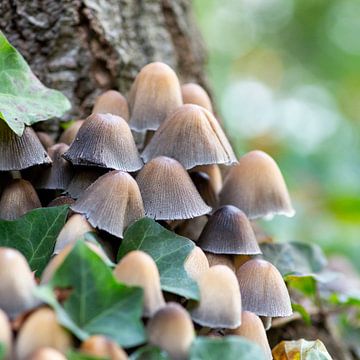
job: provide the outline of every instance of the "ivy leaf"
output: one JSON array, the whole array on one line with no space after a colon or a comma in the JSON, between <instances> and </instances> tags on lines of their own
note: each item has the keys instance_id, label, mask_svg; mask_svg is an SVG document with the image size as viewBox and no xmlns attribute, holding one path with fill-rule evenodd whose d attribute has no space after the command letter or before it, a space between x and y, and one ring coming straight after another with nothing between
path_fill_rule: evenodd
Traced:
<instances>
[{"instance_id":1,"label":"ivy leaf","mask_svg":"<svg viewBox=\"0 0 360 360\"><path fill-rule=\"evenodd\" d=\"M124 238L120 247L118 255L118 260L131 251L136 250L141 250L149 254L155 261L159 271L161 280L161 286L163 290L195 300L199 300L199 290L195 281L189 277L184 267L184 262L195 245L192 241L184 237L178 235L166 229L153 220L148 218L144 218L139 220L128 228L124 235Z\"/></svg>"},{"instance_id":2,"label":"ivy leaf","mask_svg":"<svg viewBox=\"0 0 360 360\"><path fill-rule=\"evenodd\" d=\"M124 347L130 347L142 344L145 340L145 331L141 320L143 305L143 292L141 288L126 286L117 282L110 269L98 255L89 249L83 241L78 241L57 271L49 284L37 290L37 295L56 310L59 322L77 336L82 341L92 335L103 335L108 337ZM54 296L54 288L72 289L70 295L62 304L58 303Z\"/></svg>"},{"instance_id":3,"label":"ivy leaf","mask_svg":"<svg viewBox=\"0 0 360 360\"><path fill-rule=\"evenodd\" d=\"M0 220L0 246L14 248L20 251L26 258L32 270L37 272L39 277L52 255L57 237L66 221L68 210L68 205L55 207L40 208L30 211L18 219L12 221L4 220Z\"/></svg>"},{"instance_id":4,"label":"ivy leaf","mask_svg":"<svg viewBox=\"0 0 360 360\"><path fill-rule=\"evenodd\" d=\"M305 307L304 307L300 304L296 303L292 303L292 308L294 312L298 312L301 316L303 320L306 324L310 326L312 323L311 319L311 315L308 312Z\"/></svg>"},{"instance_id":5,"label":"ivy leaf","mask_svg":"<svg viewBox=\"0 0 360 360\"><path fill-rule=\"evenodd\" d=\"M159 348L155 346L148 345L139 349L134 353L130 356L130 360L171 360L171 359L167 353L163 351Z\"/></svg>"},{"instance_id":6,"label":"ivy leaf","mask_svg":"<svg viewBox=\"0 0 360 360\"><path fill-rule=\"evenodd\" d=\"M0 342L0 360L3 360L5 357L6 352L6 348L4 344Z\"/></svg>"},{"instance_id":7,"label":"ivy leaf","mask_svg":"<svg viewBox=\"0 0 360 360\"><path fill-rule=\"evenodd\" d=\"M189 360L216 360L220 359L227 360L266 360L265 356L259 345L256 344L240 336L227 336L222 338L198 337L195 339L191 347L190 356Z\"/></svg>"},{"instance_id":8,"label":"ivy leaf","mask_svg":"<svg viewBox=\"0 0 360 360\"><path fill-rule=\"evenodd\" d=\"M71 105L67 98L61 92L45 87L40 81L32 72L29 66L19 52L9 43L4 34L0 30L0 119L4 120L13 131L20 137L23 133L25 125L31 125L37 122L46 120L49 118L62 116L64 112L70 109Z\"/></svg>"}]
</instances>

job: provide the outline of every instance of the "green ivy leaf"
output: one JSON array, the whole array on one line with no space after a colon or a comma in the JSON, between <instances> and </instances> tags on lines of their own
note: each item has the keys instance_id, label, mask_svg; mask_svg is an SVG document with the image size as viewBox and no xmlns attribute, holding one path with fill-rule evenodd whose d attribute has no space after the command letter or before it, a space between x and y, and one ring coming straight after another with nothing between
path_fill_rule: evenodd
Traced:
<instances>
[{"instance_id":1,"label":"green ivy leaf","mask_svg":"<svg viewBox=\"0 0 360 360\"><path fill-rule=\"evenodd\" d=\"M311 325L312 323L310 314L308 312L305 307L304 308L301 304L293 303L292 304L292 308L294 312L298 312L301 316L304 321L307 325Z\"/></svg>"},{"instance_id":2,"label":"green ivy leaf","mask_svg":"<svg viewBox=\"0 0 360 360\"><path fill-rule=\"evenodd\" d=\"M159 348L155 346L151 346L149 345L141 348L131 355L129 359L132 360L171 360L171 359L167 353L163 351Z\"/></svg>"},{"instance_id":3,"label":"green ivy leaf","mask_svg":"<svg viewBox=\"0 0 360 360\"><path fill-rule=\"evenodd\" d=\"M285 275L284 279L288 285L289 286L301 292L305 295L310 297L316 295L317 287L317 282L315 277L310 275L309 276L295 275Z\"/></svg>"},{"instance_id":4,"label":"green ivy leaf","mask_svg":"<svg viewBox=\"0 0 360 360\"><path fill-rule=\"evenodd\" d=\"M25 125L31 125L37 122L46 120L52 117L61 117L71 106L70 102L61 92L45 87L40 81L32 72L29 66L19 52L9 43L4 34L0 30L0 116L17 135L21 136L24 130Z\"/></svg>"},{"instance_id":5,"label":"green ivy leaf","mask_svg":"<svg viewBox=\"0 0 360 360\"><path fill-rule=\"evenodd\" d=\"M12 221L4 220L0 220L0 246L14 248L20 251L26 258L32 270L37 272L39 277L52 255L57 237L66 221L68 210L68 205L55 207L40 208L30 211L20 218Z\"/></svg>"},{"instance_id":6,"label":"green ivy leaf","mask_svg":"<svg viewBox=\"0 0 360 360\"><path fill-rule=\"evenodd\" d=\"M82 341L92 335L105 335L124 347L136 346L145 342L145 331L141 320L143 305L143 292L141 288L135 287L129 287L119 283L114 278L110 269L100 257L95 253L82 241L78 241L57 271L49 284L37 290L37 295L55 309L60 323L76 335ZM62 304L58 303L54 296L53 288L71 288L72 290L68 298Z\"/></svg>"},{"instance_id":7,"label":"green ivy leaf","mask_svg":"<svg viewBox=\"0 0 360 360\"><path fill-rule=\"evenodd\" d=\"M141 250L149 254L155 261L160 273L162 290L166 291L186 297L195 300L199 300L199 291L196 282L189 277L184 267L184 263L187 257L195 245L192 241L184 237L178 235L164 228L152 219L144 218L139 220L126 230L118 255L118 260L131 251L136 250Z\"/></svg>"},{"instance_id":8,"label":"green ivy leaf","mask_svg":"<svg viewBox=\"0 0 360 360\"><path fill-rule=\"evenodd\" d=\"M3 360L5 358L6 348L4 344L0 342L0 360Z\"/></svg>"},{"instance_id":9,"label":"green ivy leaf","mask_svg":"<svg viewBox=\"0 0 360 360\"><path fill-rule=\"evenodd\" d=\"M216 360L220 359L225 360L265 360L265 356L259 345L256 344L240 336L227 336L222 338L198 337L195 339L191 347L190 360Z\"/></svg>"}]
</instances>

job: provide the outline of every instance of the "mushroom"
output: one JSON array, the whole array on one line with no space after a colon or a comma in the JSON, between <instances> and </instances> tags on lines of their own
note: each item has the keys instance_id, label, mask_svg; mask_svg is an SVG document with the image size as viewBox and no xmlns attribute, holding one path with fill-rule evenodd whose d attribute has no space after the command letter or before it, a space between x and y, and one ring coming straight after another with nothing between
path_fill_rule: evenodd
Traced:
<instances>
[{"instance_id":1,"label":"mushroom","mask_svg":"<svg viewBox=\"0 0 360 360\"><path fill-rule=\"evenodd\" d=\"M55 144L54 140L50 137L50 135L45 132L41 131L36 131L36 134L44 148L46 149L54 145Z\"/></svg>"},{"instance_id":2,"label":"mushroom","mask_svg":"<svg viewBox=\"0 0 360 360\"><path fill-rule=\"evenodd\" d=\"M83 125L84 121L85 120L76 120L62 133L59 139L59 143L64 143L68 145L70 145L76 138L78 132L81 126Z\"/></svg>"},{"instance_id":3,"label":"mushroom","mask_svg":"<svg viewBox=\"0 0 360 360\"><path fill-rule=\"evenodd\" d=\"M202 198L206 203L208 205L211 207L216 208L218 205L218 197L213 188L211 184L209 176L206 173L202 172L197 172L191 171L189 174L195 186Z\"/></svg>"},{"instance_id":4,"label":"mushroom","mask_svg":"<svg viewBox=\"0 0 360 360\"><path fill-rule=\"evenodd\" d=\"M225 179L223 187L220 193L220 205L233 205L244 211L247 216L251 219L263 217L271 217L276 214L286 215L290 217L296 214L292 206L286 185L282 175L275 161L268 155L261 151L252 151L241 157L238 164L231 169Z\"/></svg>"},{"instance_id":5,"label":"mushroom","mask_svg":"<svg viewBox=\"0 0 360 360\"><path fill-rule=\"evenodd\" d=\"M241 296L238 282L234 273L227 266L221 265L216 265L211 267L200 275L198 279L198 284L200 291L200 303L191 310L191 315L194 321L200 325L212 328L237 328L241 323Z\"/></svg>"},{"instance_id":6,"label":"mushroom","mask_svg":"<svg viewBox=\"0 0 360 360\"><path fill-rule=\"evenodd\" d=\"M0 219L10 220L14 220L20 217L30 210L41 207L41 204L38 196L35 190L29 181L21 179L14 179L6 187L1 195L0 202Z\"/></svg>"},{"instance_id":7,"label":"mushroom","mask_svg":"<svg viewBox=\"0 0 360 360\"><path fill-rule=\"evenodd\" d=\"M156 132L151 140L142 153L142 157L145 163L158 156L162 155L174 158L180 162L186 169L190 169L198 165L213 164L224 164L229 165L237 162L232 149L223 131L217 121L211 113L198 105L187 104L180 107L169 115Z\"/></svg>"},{"instance_id":8,"label":"mushroom","mask_svg":"<svg viewBox=\"0 0 360 360\"><path fill-rule=\"evenodd\" d=\"M187 273L193 280L197 281L198 279L202 274L203 273L209 269L209 263L205 254L201 249L200 247L196 246L195 246L186 259L184 263L184 267Z\"/></svg>"},{"instance_id":9,"label":"mushroom","mask_svg":"<svg viewBox=\"0 0 360 360\"><path fill-rule=\"evenodd\" d=\"M75 141L71 144L69 150L62 156L74 165L79 165L92 166L133 172L138 170L142 167L142 163L129 127L125 120L117 116L109 114L92 114L86 120L79 130Z\"/></svg>"},{"instance_id":10,"label":"mushroom","mask_svg":"<svg viewBox=\"0 0 360 360\"><path fill-rule=\"evenodd\" d=\"M3 352L4 358L2 359L6 360L10 359L10 358L12 351L12 332L11 325L8 318L6 314L3 310L0 309L0 342L3 346Z\"/></svg>"},{"instance_id":11,"label":"mushroom","mask_svg":"<svg viewBox=\"0 0 360 360\"><path fill-rule=\"evenodd\" d=\"M136 77L130 91L129 99L130 113L130 128L138 132L142 132L148 130L157 130L169 114L182 104L182 99L180 83L174 71L166 64L159 62L155 62L144 66Z\"/></svg>"},{"instance_id":12,"label":"mushroom","mask_svg":"<svg viewBox=\"0 0 360 360\"><path fill-rule=\"evenodd\" d=\"M25 360L36 351L44 347L50 347L64 354L74 345L73 337L64 328L59 325L55 312L51 309L46 307L43 307L32 313L24 322L17 336L15 347L15 352L17 360Z\"/></svg>"},{"instance_id":13,"label":"mushroom","mask_svg":"<svg viewBox=\"0 0 360 360\"><path fill-rule=\"evenodd\" d=\"M149 342L150 344L158 346L170 355L171 359L178 360L184 360L188 359L190 348L195 336L194 326L188 313L180 304L173 302L169 302L163 307L155 313L155 314L149 321L147 325L147 331Z\"/></svg>"},{"instance_id":14,"label":"mushroom","mask_svg":"<svg viewBox=\"0 0 360 360\"><path fill-rule=\"evenodd\" d=\"M190 172L199 172L206 173L209 177L210 183L216 195L217 194L218 195L222 187L222 177L220 169L218 165L216 164L212 164L208 165L199 165L191 169Z\"/></svg>"},{"instance_id":15,"label":"mushroom","mask_svg":"<svg viewBox=\"0 0 360 360\"><path fill-rule=\"evenodd\" d=\"M10 318L14 318L26 311L31 309L39 304L39 302L33 293L36 287L36 283L34 277L24 256L18 251L12 248L0 247L0 309L6 312Z\"/></svg>"},{"instance_id":16,"label":"mushroom","mask_svg":"<svg viewBox=\"0 0 360 360\"><path fill-rule=\"evenodd\" d=\"M165 303L161 289L160 276L155 261L146 253L142 251L131 251L120 260L113 272L115 277L120 282L132 286L138 286L142 288L144 292L144 309L143 313L145 317L150 317L158 310L165 305Z\"/></svg>"},{"instance_id":17,"label":"mushroom","mask_svg":"<svg viewBox=\"0 0 360 360\"><path fill-rule=\"evenodd\" d=\"M93 108L92 113L100 113L104 114L109 113L113 115L117 115L127 121L129 121L129 110L127 101L123 95L119 92L114 90L108 90L96 98L95 104Z\"/></svg>"},{"instance_id":18,"label":"mushroom","mask_svg":"<svg viewBox=\"0 0 360 360\"><path fill-rule=\"evenodd\" d=\"M194 241L195 242L197 241L200 235L208 220L208 217L205 215L201 216L199 216L191 219L187 219L182 221L178 224L176 225L174 229L176 233L184 237L186 237Z\"/></svg>"},{"instance_id":19,"label":"mushroom","mask_svg":"<svg viewBox=\"0 0 360 360\"><path fill-rule=\"evenodd\" d=\"M139 173L136 178L142 196L146 216L159 220L166 220L187 219L206 214L211 211L211 208L205 204L185 169L179 162L173 159L162 156L154 159L147 163Z\"/></svg>"},{"instance_id":20,"label":"mushroom","mask_svg":"<svg viewBox=\"0 0 360 360\"><path fill-rule=\"evenodd\" d=\"M260 254L261 252L251 225L245 214L239 209L231 205L227 205L219 208L211 215L198 240L197 244L205 251L217 254L234 254L251 255Z\"/></svg>"},{"instance_id":21,"label":"mushroom","mask_svg":"<svg viewBox=\"0 0 360 360\"><path fill-rule=\"evenodd\" d=\"M61 206L64 205L72 205L75 201L74 199L68 196L64 195L54 198L51 202L48 203L47 207ZM69 217L69 214L68 215Z\"/></svg>"},{"instance_id":22,"label":"mushroom","mask_svg":"<svg viewBox=\"0 0 360 360\"><path fill-rule=\"evenodd\" d=\"M235 272L235 267L233 259L233 256L225 254L215 254L213 253L205 252L205 254L211 267L217 265L222 265L226 266L234 272Z\"/></svg>"},{"instance_id":23,"label":"mushroom","mask_svg":"<svg viewBox=\"0 0 360 360\"><path fill-rule=\"evenodd\" d=\"M112 171L97 179L93 184L88 187L71 208L76 213L84 214L87 219L92 226L105 231L117 237L122 238L125 228L144 216L144 209L140 191L136 182L129 174L121 171Z\"/></svg>"},{"instance_id":24,"label":"mushroom","mask_svg":"<svg viewBox=\"0 0 360 360\"><path fill-rule=\"evenodd\" d=\"M213 112L213 110L210 98L206 91L199 85L195 83L186 83L181 86L182 96L184 105L185 104L195 104L201 106L211 112Z\"/></svg>"},{"instance_id":25,"label":"mushroom","mask_svg":"<svg viewBox=\"0 0 360 360\"><path fill-rule=\"evenodd\" d=\"M60 352L50 347L42 347L25 359L28 360L66 360L66 357Z\"/></svg>"}]
</instances>

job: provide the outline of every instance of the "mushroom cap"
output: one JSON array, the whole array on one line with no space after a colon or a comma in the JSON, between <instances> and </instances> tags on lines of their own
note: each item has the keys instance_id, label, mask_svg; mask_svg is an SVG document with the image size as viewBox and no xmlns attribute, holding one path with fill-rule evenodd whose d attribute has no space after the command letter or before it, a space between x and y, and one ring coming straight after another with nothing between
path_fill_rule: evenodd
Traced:
<instances>
[{"instance_id":1,"label":"mushroom cap","mask_svg":"<svg viewBox=\"0 0 360 360\"><path fill-rule=\"evenodd\" d=\"M145 214L149 217L159 220L164 220L187 219L206 214L211 211L211 208L205 204L185 169L179 162L173 159L162 156L154 159L147 163L139 173L136 178L144 202Z\"/></svg>"},{"instance_id":2,"label":"mushroom cap","mask_svg":"<svg viewBox=\"0 0 360 360\"><path fill-rule=\"evenodd\" d=\"M96 98L95 104L93 108L93 113L102 113L104 114L109 113L113 115L117 115L127 121L129 120L129 111L128 104L126 99L120 92L113 90L108 90Z\"/></svg>"},{"instance_id":3,"label":"mushroom cap","mask_svg":"<svg viewBox=\"0 0 360 360\"><path fill-rule=\"evenodd\" d=\"M243 309L254 313L260 316L277 317L283 317L290 316L292 313L291 303L288 291L284 281L280 273L276 268L276 267L267 261L259 259L253 259L244 263L241 267L237 269L236 274L241 289Z\"/></svg>"},{"instance_id":4,"label":"mushroom cap","mask_svg":"<svg viewBox=\"0 0 360 360\"><path fill-rule=\"evenodd\" d=\"M182 96L184 105L185 104L195 104L201 106L211 112L213 112L213 110L210 98L206 91L199 85L195 83L186 83L181 86Z\"/></svg>"},{"instance_id":5,"label":"mushroom cap","mask_svg":"<svg viewBox=\"0 0 360 360\"><path fill-rule=\"evenodd\" d=\"M137 150L134 140L127 122L123 119L117 116L109 114L92 114L86 120L79 130L75 141L71 144L69 150L62 156L74 165L80 165L101 167L132 172L140 169L143 165Z\"/></svg>"},{"instance_id":6,"label":"mushroom cap","mask_svg":"<svg viewBox=\"0 0 360 360\"><path fill-rule=\"evenodd\" d=\"M219 208L209 217L208 221L199 238L197 244L205 251L218 254L260 254L261 252L251 225L245 214L239 209L231 205L227 205Z\"/></svg>"},{"instance_id":7,"label":"mushroom cap","mask_svg":"<svg viewBox=\"0 0 360 360\"><path fill-rule=\"evenodd\" d=\"M62 156L69 148L68 144L60 143L52 146L48 149L48 153L53 162L51 166L46 168L42 171L41 176L37 175L34 179L34 186L38 189L43 189L64 190L68 187L73 175L73 170L71 164L62 157Z\"/></svg>"},{"instance_id":8,"label":"mushroom cap","mask_svg":"<svg viewBox=\"0 0 360 360\"><path fill-rule=\"evenodd\" d=\"M105 231L117 237L122 238L125 228L140 218L144 217L144 209L140 191L136 182L129 174L121 171L111 171L97 179L93 184L88 187L75 203L70 207L73 211L84 215L92 226Z\"/></svg>"},{"instance_id":9,"label":"mushroom cap","mask_svg":"<svg viewBox=\"0 0 360 360\"><path fill-rule=\"evenodd\" d=\"M224 254L216 254L208 252L204 252L208 260L210 267L217 265L222 265L226 266L235 273L235 266L234 262L233 257L232 255Z\"/></svg>"},{"instance_id":10,"label":"mushroom cap","mask_svg":"<svg viewBox=\"0 0 360 360\"><path fill-rule=\"evenodd\" d=\"M262 348L267 360L272 360L272 355L271 350L263 324L260 318L255 314L249 311L242 311L242 319L240 327L232 330L229 333L233 335L243 336L249 340L254 342L258 344Z\"/></svg>"},{"instance_id":11,"label":"mushroom cap","mask_svg":"<svg viewBox=\"0 0 360 360\"><path fill-rule=\"evenodd\" d=\"M64 205L72 205L75 201L74 199L70 197L65 195L62 195L55 198L51 201L48 203L47 207L61 206Z\"/></svg>"},{"instance_id":12,"label":"mushroom cap","mask_svg":"<svg viewBox=\"0 0 360 360\"><path fill-rule=\"evenodd\" d=\"M198 105L188 104L179 107L169 115L156 132L151 140L142 153L142 157L145 163L158 156L162 155L174 158L180 162L186 169L190 169L197 165L214 164L224 164L229 165L237 162L231 146L217 121L211 113Z\"/></svg>"},{"instance_id":13,"label":"mushroom cap","mask_svg":"<svg viewBox=\"0 0 360 360\"><path fill-rule=\"evenodd\" d=\"M53 140L48 133L41 131L36 131L36 134L44 148L46 149L54 145L55 144L54 140Z\"/></svg>"},{"instance_id":14,"label":"mushroom cap","mask_svg":"<svg viewBox=\"0 0 360 360\"><path fill-rule=\"evenodd\" d=\"M174 302L169 302L163 307L155 313L155 314L149 321L147 325L147 330L149 343L158 346L169 354L172 359L177 360L184 360L188 359L190 347L195 337L195 330L191 319L187 311L180 305Z\"/></svg>"},{"instance_id":15,"label":"mushroom cap","mask_svg":"<svg viewBox=\"0 0 360 360\"><path fill-rule=\"evenodd\" d=\"M195 322L203 326L214 328L237 328L241 323L241 296L239 286L234 272L224 265L216 265L211 267L206 271L202 273L198 279L198 284L200 291L200 304L191 311L191 316Z\"/></svg>"},{"instance_id":16,"label":"mushroom cap","mask_svg":"<svg viewBox=\"0 0 360 360\"><path fill-rule=\"evenodd\" d=\"M190 172L194 171L195 172L202 172L208 174L210 181L211 184L215 193L218 195L222 187L222 177L220 169L218 165L216 164L210 164L208 165L199 165L191 169Z\"/></svg>"},{"instance_id":17,"label":"mushroom cap","mask_svg":"<svg viewBox=\"0 0 360 360\"><path fill-rule=\"evenodd\" d=\"M4 347L5 352L4 353L5 356L4 359L9 359L10 355L12 351L12 331L10 322L6 314L3 310L0 309L0 342Z\"/></svg>"},{"instance_id":18,"label":"mushroom cap","mask_svg":"<svg viewBox=\"0 0 360 360\"><path fill-rule=\"evenodd\" d=\"M115 277L118 281L131 286L138 286L142 288L144 292L144 316L150 317L158 310L166 304L161 290L160 277L156 264L150 255L144 252L136 250L137 251L132 251L122 258L113 271Z\"/></svg>"},{"instance_id":19,"label":"mushroom cap","mask_svg":"<svg viewBox=\"0 0 360 360\"><path fill-rule=\"evenodd\" d=\"M186 271L191 278L196 281L201 275L201 274L209 269L209 263L207 258L205 254L200 247L196 246L195 246L186 259L184 265L184 267Z\"/></svg>"},{"instance_id":20,"label":"mushroom cap","mask_svg":"<svg viewBox=\"0 0 360 360\"><path fill-rule=\"evenodd\" d=\"M247 216L251 219L262 217L269 217L278 214L285 215L290 217L295 214L284 179L275 161L267 154L261 151L256 150L248 153L241 157L238 164L231 169L224 181L223 187L220 193L220 205L233 205L244 211Z\"/></svg>"},{"instance_id":21,"label":"mushroom cap","mask_svg":"<svg viewBox=\"0 0 360 360\"><path fill-rule=\"evenodd\" d=\"M22 137L20 137L13 132L3 120L0 120L0 171L22 170L35 165L50 164L51 161L35 132L31 127L25 127Z\"/></svg>"},{"instance_id":22,"label":"mushroom cap","mask_svg":"<svg viewBox=\"0 0 360 360\"><path fill-rule=\"evenodd\" d=\"M131 116L130 117L130 127L137 132L141 132L147 130L156 130L169 114L182 104L182 99L180 83L175 72L166 64L159 62L154 62L143 67L136 77L130 91L129 102Z\"/></svg>"},{"instance_id":23,"label":"mushroom cap","mask_svg":"<svg viewBox=\"0 0 360 360\"><path fill-rule=\"evenodd\" d=\"M64 354L74 345L72 337L64 328L59 325L55 312L49 308L44 307L35 311L26 319L17 336L15 347L16 359L25 359L36 351L44 347L50 347Z\"/></svg>"},{"instance_id":24,"label":"mushroom cap","mask_svg":"<svg viewBox=\"0 0 360 360\"><path fill-rule=\"evenodd\" d=\"M41 207L41 203L35 190L29 181L21 179L14 179L7 185L1 195L0 200L0 219L10 220L14 220L20 217L30 210Z\"/></svg>"},{"instance_id":25,"label":"mushroom cap","mask_svg":"<svg viewBox=\"0 0 360 360\"><path fill-rule=\"evenodd\" d=\"M18 251L12 248L0 247L0 307L11 319L26 311L38 305L40 303L33 294L36 287L36 283L34 277L24 256Z\"/></svg>"},{"instance_id":26,"label":"mushroom cap","mask_svg":"<svg viewBox=\"0 0 360 360\"><path fill-rule=\"evenodd\" d=\"M197 241L200 235L208 220L207 215L202 215L204 216L199 216L191 219L183 220L175 227L175 231L178 235L189 238L195 242Z\"/></svg>"},{"instance_id":27,"label":"mushroom cap","mask_svg":"<svg viewBox=\"0 0 360 360\"><path fill-rule=\"evenodd\" d=\"M50 347L42 347L29 356L26 360L66 360L66 357L60 352Z\"/></svg>"},{"instance_id":28,"label":"mushroom cap","mask_svg":"<svg viewBox=\"0 0 360 360\"><path fill-rule=\"evenodd\" d=\"M70 145L75 139L80 128L83 125L84 121L85 120L77 120L63 132L60 137L59 140L60 143L64 143L68 145Z\"/></svg>"}]
</instances>

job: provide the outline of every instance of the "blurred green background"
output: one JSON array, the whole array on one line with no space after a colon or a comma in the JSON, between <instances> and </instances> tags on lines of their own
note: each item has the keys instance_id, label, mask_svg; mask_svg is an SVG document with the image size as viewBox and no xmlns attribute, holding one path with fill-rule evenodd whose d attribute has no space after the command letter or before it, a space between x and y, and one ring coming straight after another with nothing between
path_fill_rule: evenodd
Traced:
<instances>
[{"instance_id":1,"label":"blurred green background","mask_svg":"<svg viewBox=\"0 0 360 360\"><path fill-rule=\"evenodd\" d=\"M350 257L360 271L360 144L360 0L194 0L195 12L209 52L208 73L214 93L216 106L238 155L253 149L261 149L273 156L280 166L289 187L297 214L293 219L277 217L263 225L279 241L298 240L319 243L327 253L342 253Z\"/></svg>"}]
</instances>

